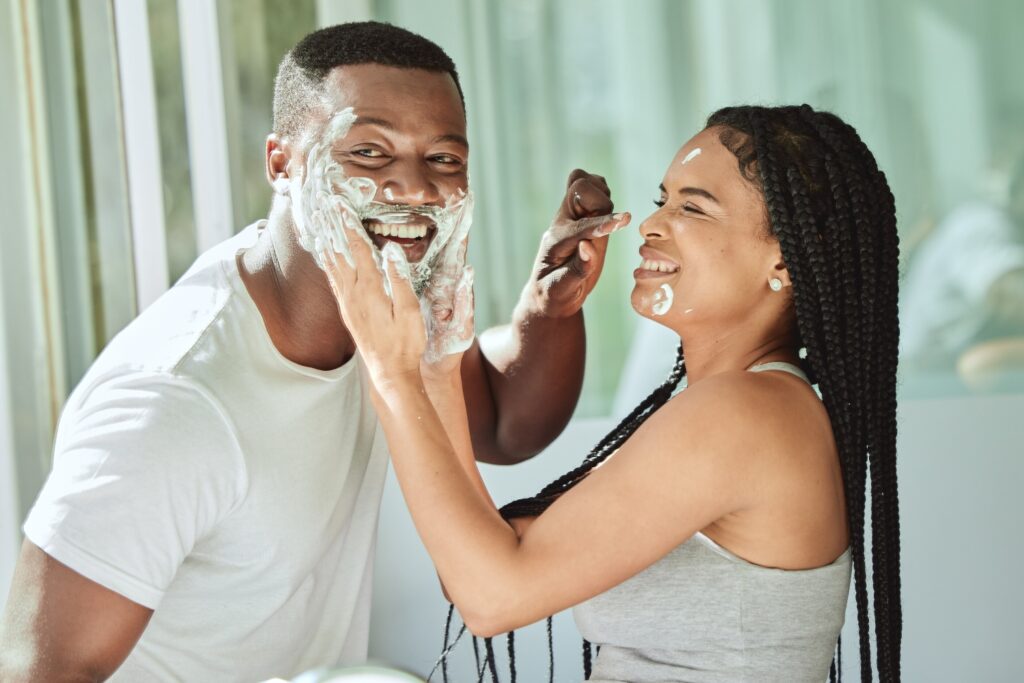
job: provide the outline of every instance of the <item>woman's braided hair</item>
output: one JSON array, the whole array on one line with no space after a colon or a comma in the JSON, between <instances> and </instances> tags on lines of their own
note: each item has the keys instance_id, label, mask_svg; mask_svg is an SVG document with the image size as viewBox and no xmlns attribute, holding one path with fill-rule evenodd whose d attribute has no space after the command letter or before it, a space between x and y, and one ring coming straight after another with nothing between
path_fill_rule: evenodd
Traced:
<instances>
[{"instance_id":1,"label":"woman's braided hair","mask_svg":"<svg viewBox=\"0 0 1024 683\"><path fill-rule=\"evenodd\" d=\"M871 476L871 544L875 661L880 681L899 681L902 623L900 592L900 545L896 458L896 407L898 247L894 200L885 177L855 130L836 116L804 105L777 107L744 106L723 108L710 116L706 127L721 129L720 141L736 155L742 175L763 192L769 229L778 240L791 280L800 345L806 349L805 370L818 387L829 415L838 450L845 489L859 631L861 680L873 680L865 550L866 483ZM536 496L511 502L500 511L506 519L538 515L620 447L652 413L668 401L685 372L682 346L671 375L587 455L582 464L542 489ZM838 645L829 680L840 677ZM584 642L585 675L589 678L590 644Z\"/></svg>"}]
</instances>

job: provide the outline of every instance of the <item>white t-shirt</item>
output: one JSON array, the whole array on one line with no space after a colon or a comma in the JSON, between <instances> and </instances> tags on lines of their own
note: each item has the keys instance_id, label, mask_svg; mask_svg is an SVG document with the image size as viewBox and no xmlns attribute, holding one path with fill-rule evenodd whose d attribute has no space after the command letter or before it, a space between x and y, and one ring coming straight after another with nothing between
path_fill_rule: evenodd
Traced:
<instances>
[{"instance_id":1,"label":"white t-shirt","mask_svg":"<svg viewBox=\"0 0 1024 683\"><path fill-rule=\"evenodd\" d=\"M156 611L141 639L112 681L249 681L292 676L307 669L362 661L366 658L373 555L379 506L388 460L385 441L369 398L357 356L340 368L324 372L293 364L276 350L239 275L234 255L257 239L255 225L202 256L187 274L108 345L68 400L57 433L53 469L23 528L28 538L54 558L88 578Z\"/></svg>"}]
</instances>

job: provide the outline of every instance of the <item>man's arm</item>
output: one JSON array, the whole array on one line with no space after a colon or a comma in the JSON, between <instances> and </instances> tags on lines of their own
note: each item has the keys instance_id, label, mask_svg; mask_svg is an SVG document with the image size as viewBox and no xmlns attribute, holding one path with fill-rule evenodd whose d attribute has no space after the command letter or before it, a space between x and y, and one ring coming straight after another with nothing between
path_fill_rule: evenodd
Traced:
<instances>
[{"instance_id":1,"label":"man's arm","mask_svg":"<svg viewBox=\"0 0 1024 683\"><path fill-rule=\"evenodd\" d=\"M152 615L152 611L82 576L54 559L26 539L23 544L0 628L0 679L6 683L19 683L23 681L88 682L105 680L121 665L137 642Z\"/></svg>"},{"instance_id":2,"label":"man's arm","mask_svg":"<svg viewBox=\"0 0 1024 683\"><path fill-rule=\"evenodd\" d=\"M582 306L597 281L603 267L609 232L627 225L629 214L610 216L613 206L605 179L576 169L569 176L566 196L550 228L544 234L531 277L520 298L510 324L486 330L463 357L462 375L476 459L495 464L512 464L532 457L557 437L568 423L580 395L585 365L585 337Z\"/></svg>"},{"instance_id":3,"label":"man's arm","mask_svg":"<svg viewBox=\"0 0 1024 683\"><path fill-rule=\"evenodd\" d=\"M233 432L218 405L192 381L160 374L129 373L85 385L60 418L52 470L23 526L26 535L0 631L0 681L101 681L116 670L129 654L196 541L207 534L235 504L246 484L244 461Z\"/></svg>"}]
</instances>

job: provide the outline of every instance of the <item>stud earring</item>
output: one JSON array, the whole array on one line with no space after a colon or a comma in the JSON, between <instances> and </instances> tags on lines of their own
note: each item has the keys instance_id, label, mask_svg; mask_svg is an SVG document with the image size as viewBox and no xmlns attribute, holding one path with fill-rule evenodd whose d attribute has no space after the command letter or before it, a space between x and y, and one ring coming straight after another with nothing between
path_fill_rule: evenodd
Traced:
<instances>
[{"instance_id":1,"label":"stud earring","mask_svg":"<svg viewBox=\"0 0 1024 683\"><path fill-rule=\"evenodd\" d=\"M783 286L781 279L773 277L769 279L769 286L772 291L777 292L781 290Z\"/></svg>"}]
</instances>

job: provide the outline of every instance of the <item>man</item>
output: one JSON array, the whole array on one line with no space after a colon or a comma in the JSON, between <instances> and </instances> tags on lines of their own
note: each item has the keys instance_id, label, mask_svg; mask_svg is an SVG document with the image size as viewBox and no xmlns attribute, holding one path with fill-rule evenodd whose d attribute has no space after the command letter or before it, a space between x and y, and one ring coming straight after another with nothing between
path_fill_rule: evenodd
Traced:
<instances>
[{"instance_id":1,"label":"man","mask_svg":"<svg viewBox=\"0 0 1024 683\"><path fill-rule=\"evenodd\" d=\"M24 680L257 680L366 658L373 540L388 455L359 368L356 348L339 315L329 284L310 253L301 247L293 210L309 149L332 115L351 107L357 120L330 151L349 177L371 179L380 202L436 208L468 186L465 114L455 66L439 47L415 34L380 23L358 23L331 27L309 35L284 57L275 85L274 132L266 141L266 173L275 194L269 217L204 255L176 285L111 342L70 397L58 430L53 471L25 525L26 536L0 634L0 681ZM512 463L535 454L560 432L574 407L581 383L584 343L581 306L600 273L609 229L625 224L621 216L607 217L611 204L603 179L574 171L564 204L543 239L536 265L509 326L487 332L464 357L463 369L476 453L487 462ZM377 247L395 240L414 262L437 231L420 238L385 236L366 221Z\"/></svg>"}]
</instances>

